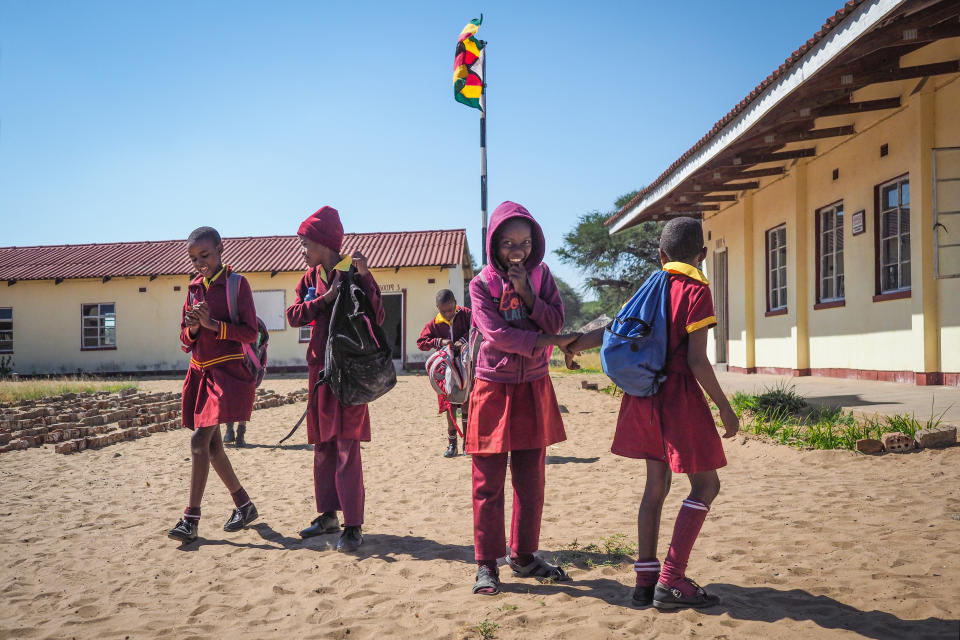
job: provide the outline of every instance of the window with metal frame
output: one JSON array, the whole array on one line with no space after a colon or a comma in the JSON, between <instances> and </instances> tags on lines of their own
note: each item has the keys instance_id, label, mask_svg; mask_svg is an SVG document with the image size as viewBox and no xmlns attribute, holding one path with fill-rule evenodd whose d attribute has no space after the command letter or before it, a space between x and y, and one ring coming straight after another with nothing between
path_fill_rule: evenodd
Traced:
<instances>
[{"instance_id":1,"label":"window with metal frame","mask_svg":"<svg viewBox=\"0 0 960 640\"><path fill-rule=\"evenodd\" d=\"M933 171L934 179L933 200L935 220L935 274L937 278L960 278L960 147L933 149Z\"/></svg>"},{"instance_id":2,"label":"window with metal frame","mask_svg":"<svg viewBox=\"0 0 960 640\"><path fill-rule=\"evenodd\" d=\"M81 349L114 349L117 345L115 303L93 303L82 305L82 336Z\"/></svg>"},{"instance_id":3,"label":"window with metal frame","mask_svg":"<svg viewBox=\"0 0 960 640\"><path fill-rule=\"evenodd\" d=\"M787 278L786 263L787 259L786 238L786 225L781 225L766 232L766 262L767 284L767 311L785 310L787 306Z\"/></svg>"},{"instance_id":4,"label":"window with metal frame","mask_svg":"<svg viewBox=\"0 0 960 640\"><path fill-rule=\"evenodd\" d=\"M845 299L844 280L844 219L843 202L817 210L817 259L818 279L817 302L831 302Z\"/></svg>"},{"instance_id":5,"label":"window with metal frame","mask_svg":"<svg viewBox=\"0 0 960 640\"><path fill-rule=\"evenodd\" d=\"M878 186L878 213L876 231L879 250L878 261L878 278L880 294L909 290L911 286L910 206L910 192L909 179L905 177Z\"/></svg>"},{"instance_id":6,"label":"window with metal frame","mask_svg":"<svg viewBox=\"0 0 960 640\"><path fill-rule=\"evenodd\" d=\"M311 335L312 325L308 325L299 327L299 342L305 343L310 341Z\"/></svg>"},{"instance_id":7,"label":"window with metal frame","mask_svg":"<svg viewBox=\"0 0 960 640\"><path fill-rule=\"evenodd\" d=\"M0 307L0 353L14 353L13 324L13 307Z\"/></svg>"}]
</instances>

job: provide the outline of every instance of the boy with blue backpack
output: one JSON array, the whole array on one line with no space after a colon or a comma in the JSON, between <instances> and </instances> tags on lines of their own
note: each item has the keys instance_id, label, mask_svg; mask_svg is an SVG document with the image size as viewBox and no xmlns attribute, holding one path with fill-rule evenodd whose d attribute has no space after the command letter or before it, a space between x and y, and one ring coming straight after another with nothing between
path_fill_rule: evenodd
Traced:
<instances>
[{"instance_id":1,"label":"boy with blue backpack","mask_svg":"<svg viewBox=\"0 0 960 640\"><path fill-rule=\"evenodd\" d=\"M717 469L726 465L721 441L701 387L718 406L727 439L739 432L738 420L720 386L706 354L707 329L716 324L709 284L698 266L706 256L700 221L683 216L665 223L658 250L663 270L651 277L621 311L610 326L586 334L566 349L568 368L578 368L571 355L602 345L603 370L625 390L611 452L622 456L646 460L646 484L638 515L638 560L635 564L636 580L633 603L665 609L713 606L720 601L684 575L690 552L720 487ZM660 517L673 472L688 474L692 491L683 502L675 524L672 540L662 567L657 556Z\"/></svg>"}]
</instances>

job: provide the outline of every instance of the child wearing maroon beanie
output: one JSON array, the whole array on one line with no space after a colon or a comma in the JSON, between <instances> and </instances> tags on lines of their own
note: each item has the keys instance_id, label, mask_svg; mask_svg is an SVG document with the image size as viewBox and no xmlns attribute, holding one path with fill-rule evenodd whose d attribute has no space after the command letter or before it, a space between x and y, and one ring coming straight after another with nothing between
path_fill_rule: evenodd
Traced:
<instances>
[{"instance_id":1,"label":"child wearing maroon beanie","mask_svg":"<svg viewBox=\"0 0 960 640\"><path fill-rule=\"evenodd\" d=\"M304 220L298 230L302 256L309 267L297 286L295 303L286 310L289 325L297 327L313 324L306 356L309 372L307 424L308 442L314 445L314 480L316 507L319 514L299 535L304 538L341 531L336 512L343 511L344 527L336 547L338 551L355 551L361 544L365 494L363 482L360 442L370 442L370 415L366 405L343 406L326 385L316 385L324 365L330 318L343 272L354 266L359 276L357 282L367 295L379 325L385 318L379 288L367 265L367 259L359 251L345 257L340 254L344 233L337 209L325 206Z\"/></svg>"}]
</instances>

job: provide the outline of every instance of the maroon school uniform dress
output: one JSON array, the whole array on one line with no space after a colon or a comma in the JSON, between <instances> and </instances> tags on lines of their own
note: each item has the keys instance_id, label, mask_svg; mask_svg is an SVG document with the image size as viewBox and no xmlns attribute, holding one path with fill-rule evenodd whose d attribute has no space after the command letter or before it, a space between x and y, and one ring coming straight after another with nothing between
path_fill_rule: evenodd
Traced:
<instances>
[{"instance_id":1,"label":"maroon school uniform dress","mask_svg":"<svg viewBox=\"0 0 960 640\"><path fill-rule=\"evenodd\" d=\"M685 263L671 262L663 267L670 273L669 293L670 321L668 345L667 377L657 394L649 397L623 396L612 450L614 454L632 458L658 460L668 463L672 471L678 473L693 473L718 469L727 465L717 428L703 392L687 362L689 333L716 325L709 283L698 269Z\"/></svg>"},{"instance_id":2,"label":"maroon school uniform dress","mask_svg":"<svg viewBox=\"0 0 960 640\"><path fill-rule=\"evenodd\" d=\"M321 299L335 276L335 269L326 278L322 265L306 271L297 287L295 303L287 309L287 318L291 326L298 327L312 324L311 336L306 355L309 373L307 424L308 443L314 444L314 484L317 513L343 511L344 526L358 526L363 524L365 493L363 481L360 442L368 442L371 438L369 411L366 405L343 406L326 385L315 388L325 361L325 350L333 307ZM377 323L382 324L385 316L379 288L371 273L359 277L359 284L366 294L375 313ZM315 287L317 299L304 302L309 287Z\"/></svg>"},{"instance_id":3,"label":"maroon school uniform dress","mask_svg":"<svg viewBox=\"0 0 960 640\"><path fill-rule=\"evenodd\" d=\"M242 342L253 342L257 336L257 319L251 289L245 277L241 280L237 300L238 324L231 323L227 300L227 280L230 268L225 266L208 284L200 275L189 284L187 299L182 310L181 333L182 348L192 356L182 391L182 421L184 426L191 429L218 425L227 422L244 422L250 419L255 396L256 382L243 361ZM194 304L203 301L207 303L211 318L220 322L217 330L200 327L196 338L191 338L183 317Z\"/></svg>"},{"instance_id":4,"label":"maroon school uniform dress","mask_svg":"<svg viewBox=\"0 0 960 640\"><path fill-rule=\"evenodd\" d=\"M492 266L502 285L500 299L493 298L482 271L470 282L470 292L473 305L473 323L484 337L477 356L474 385L471 394L464 450L473 456L473 497L475 560L489 563L503 556L506 546L504 527L504 494L506 470L509 463L513 488L513 514L510 526L510 547L512 557L533 554L538 548L545 489L545 447L566 439L561 415L549 374L549 348L536 345L539 334L557 334L563 327L564 309L556 283L542 261L546 248L542 230L526 209L516 203L504 202L493 211L487 237L488 258L491 265L497 265L494 240L497 230L510 219L520 218L531 225L532 248L524 264L529 274L540 269L546 270L535 296L533 308L528 311L501 266Z\"/></svg>"}]
</instances>

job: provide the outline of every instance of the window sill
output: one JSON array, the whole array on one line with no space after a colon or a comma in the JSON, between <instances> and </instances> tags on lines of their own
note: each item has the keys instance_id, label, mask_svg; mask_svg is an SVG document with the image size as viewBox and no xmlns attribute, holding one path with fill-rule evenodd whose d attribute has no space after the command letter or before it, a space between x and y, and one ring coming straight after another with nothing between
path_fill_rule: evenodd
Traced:
<instances>
[{"instance_id":1,"label":"window sill","mask_svg":"<svg viewBox=\"0 0 960 640\"><path fill-rule=\"evenodd\" d=\"M836 300L819 303L815 304L813 308L816 310L844 307L845 305L845 299L840 300Z\"/></svg>"},{"instance_id":2,"label":"window sill","mask_svg":"<svg viewBox=\"0 0 960 640\"><path fill-rule=\"evenodd\" d=\"M100 347L81 347L81 351L100 351L117 350L117 346L104 346Z\"/></svg>"},{"instance_id":3,"label":"window sill","mask_svg":"<svg viewBox=\"0 0 960 640\"><path fill-rule=\"evenodd\" d=\"M880 294L873 296L872 301L877 302L910 298L912 294L911 288L906 290Z\"/></svg>"},{"instance_id":4,"label":"window sill","mask_svg":"<svg viewBox=\"0 0 960 640\"><path fill-rule=\"evenodd\" d=\"M785 307L779 309L766 311L765 316L766 317L779 316L788 314L788 309Z\"/></svg>"}]
</instances>

